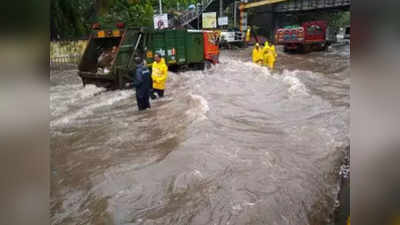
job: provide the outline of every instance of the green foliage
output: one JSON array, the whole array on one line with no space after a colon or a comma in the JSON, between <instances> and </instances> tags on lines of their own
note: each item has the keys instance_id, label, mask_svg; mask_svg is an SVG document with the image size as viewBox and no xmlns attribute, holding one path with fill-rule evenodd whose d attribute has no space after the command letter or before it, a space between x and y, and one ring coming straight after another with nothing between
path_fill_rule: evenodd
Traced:
<instances>
[{"instance_id":1,"label":"green foliage","mask_svg":"<svg viewBox=\"0 0 400 225\"><path fill-rule=\"evenodd\" d=\"M176 9L177 7L178 1L180 10L187 9L188 6L192 4L195 4L200 1L194 0L162 0L163 12L166 12L173 9ZM159 6L158 4L158 0L154 0L155 5L153 4L157 10L158 13Z\"/></svg>"},{"instance_id":2,"label":"green foliage","mask_svg":"<svg viewBox=\"0 0 400 225\"><path fill-rule=\"evenodd\" d=\"M65 0L51 0L50 11L50 31L51 39L66 38L76 38L84 36L89 31L90 25L93 20L94 8L94 0L75 0L71 1Z\"/></svg>"},{"instance_id":3,"label":"green foliage","mask_svg":"<svg viewBox=\"0 0 400 225\"><path fill-rule=\"evenodd\" d=\"M103 16L108 13L109 10L116 1L114 0L95 0L96 4L96 12L97 16Z\"/></svg>"},{"instance_id":4,"label":"green foliage","mask_svg":"<svg viewBox=\"0 0 400 225\"><path fill-rule=\"evenodd\" d=\"M303 22L317 20L324 20L328 22L329 26L335 27L336 28L343 27L350 24L350 14L349 10L344 12L329 12L331 13L323 12L317 12L304 14L300 14L298 15L296 21L297 19L298 24L302 24Z\"/></svg>"},{"instance_id":5,"label":"green foliage","mask_svg":"<svg viewBox=\"0 0 400 225\"><path fill-rule=\"evenodd\" d=\"M158 0L51 0L50 21L50 31L51 39L73 39L87 36L90 30L92 24L98 22L104 26L111 25L115 25L116 22L123 22L130 26L144 26L153 27L153 14L158 12L159 7ZM198 2L198 0L162 0L163 9L163 13L172 12L177 6L178 1L181 9L186 9L190 4L194 4Z\"/></svg>"},{"instance_id":6,"label":"green foliage","mask_svg":"<svg viewBox=\"0 0 400 225\"><path fill-rule=\"evenodd\" d=\"M350 25L351 20L351 16L350 11L346 11L346 12L337 13L333 16L332 17L330 21L330 25L336 27L345 27L346 25Z\"/></svg>"},{"instance_id":7,"label":"green foliage","mask_svg":"<svg viewBox=\"0 0 400 225\"><path fill-rule=\"evenodd\" d=\"M144 0L134 3L130 0L115 0L113 5L110 8L107 14L99 17L99 21L103 26L112 25L118 22L124 22L126 25L131 26L139 27L140 26L152 26L153 20L153 11L152 2L149 0Z\"/></svg>"}]
</instances>

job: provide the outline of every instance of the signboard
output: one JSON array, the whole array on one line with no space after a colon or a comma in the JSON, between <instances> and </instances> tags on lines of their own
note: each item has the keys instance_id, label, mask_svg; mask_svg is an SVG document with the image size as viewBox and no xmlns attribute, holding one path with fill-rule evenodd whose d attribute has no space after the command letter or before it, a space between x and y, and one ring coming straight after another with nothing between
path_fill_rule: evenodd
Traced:
<instances>
[{"instance_id":1,"label":"signboard","mask_svg":"<svg viewBox=\"0 0 400 225\"><path fill-rule=\"evenodd\" d=\"M235 40L235 32L228 32L225 31L221 32L221 41L232 42L236 41Z\"/></svg>"},{"instance_id":2,"label":"signboard","mask_svg":"<svg viewBox=\"0 0 400 225\"><path fill-rule=\"evenodd\" d=\"M167 14L161 14L157 15L154 15L153 19L154 21L154 28L157 29L164 29L168 28L168 18Z\"/></svg>"},{"instance_id":3,"label":"signboard","mask_svg":"<svg viewBox=\"0 0 400 225\"><path fill-rule=\"evenodd\" d=\"M219 17L218 20L218 24L219 26L228 25L228 17Z\"/></svg>"},{"instance_id":4,"label":"signboard","mask_svg":"<svg viewBox=\"0 0 400 225\"><path fill-rule=\"evenodd\" d=\"M217 26L216 12L210 12L208 13L203 13L202 16L202 28L216 28Z\"/></svg>"}]
</instances>

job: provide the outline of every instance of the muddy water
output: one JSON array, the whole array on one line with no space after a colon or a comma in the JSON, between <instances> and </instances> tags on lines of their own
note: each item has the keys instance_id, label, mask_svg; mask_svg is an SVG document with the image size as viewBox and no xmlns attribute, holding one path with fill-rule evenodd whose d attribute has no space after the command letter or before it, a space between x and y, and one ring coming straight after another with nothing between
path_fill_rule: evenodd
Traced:
<instances>
[{"instance_id":1,"label":"muddy water","mask_svg":"<svg viewBox=\"0 0 400 225\"><path fill-rule=\"evenodd\" d=\"M316 52L306 55L288 55L280 52L276 70L273 74L267 69L250 63L250 49L222 52L221 64L206 71L194 71L169 75L165 98L153 101L151 111L138 112L133 90L109 91L92 86L82 87L75 70L52 74L50 92L51 178L51 224L136 225L266 225L314 225L331 223L338 187L338 169L344 156L344 151L349 144L349 97L350 75L348 45L331 48L328 52Z\"/></svg>"}]
</instances>

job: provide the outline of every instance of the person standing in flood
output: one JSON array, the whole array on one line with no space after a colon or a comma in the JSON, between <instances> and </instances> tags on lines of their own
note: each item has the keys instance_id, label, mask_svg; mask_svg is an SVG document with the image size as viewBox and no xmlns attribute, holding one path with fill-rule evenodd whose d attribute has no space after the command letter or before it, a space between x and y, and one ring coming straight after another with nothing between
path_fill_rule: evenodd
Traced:
<instances>
[{"instance_id":1,"label":"person standing in flood","mask_svg":"<svg viewBox=\"0 0 400 225\"><path fill-rule=\"evenodd\" d=\"M264 66L268 66L268 62L269 56L271 52L270 47L268 42L267 40L264 44L263 53L263 64Z\"/></svg>"},{"instance_id":2,"label":"person standing in flood","mask_svg":"<svg viewBox=\"0 0 400 225\"><path fill-rule=\"evenodd\" d=\"M155 93L157 93L158 97L161 97L160 98L164 96L165 83L168 75L168 68L165 62L161 59L161 55L157 52L154 57L154 61L152 65L152 73L151 77L153 81L153 92L151 96L152 99L155 99L156 97Z\"/></svg>"},{"instance_id":3,"label":"person standing in flood","mask_svg":"<svg viewBox=\"0 0 400 225\"><path fill-rule=\"evenodd\" d=\"M149 95L151 86L150 73L149 69L148 68L144 66L143 59L140 57L135 57L136 69L134 74L133 75L134 79L134 84L133 84L136 89L136 96L138 108L139 112L148 108L151 108L150 104Z\"/></svg>"},{"instance_id":4,"label":"person standing in flood","mask_svg":"<svg viewBox=\"0 0 400 225\"><path fill-rule=\"evenodd\" d=\"M268 62L267 66L268 64L269 69L273 70L274 68L275 63L277 55L276 50L274 45L270 45L270 52L267 57L268 57L267 64Z\"/></svg>"},{"instance_id":5,"label":"person standing in flood","mask_svg":"<svg viewBox=\"0 0 400 225\"><path fill-rule=\"evenodd\" d=\"M256 43L255 47L252 52L252 58L253 62L259 65L262 65L263 61L263 51L259 45L259 43Z\"/></svg>"}]
</instances>

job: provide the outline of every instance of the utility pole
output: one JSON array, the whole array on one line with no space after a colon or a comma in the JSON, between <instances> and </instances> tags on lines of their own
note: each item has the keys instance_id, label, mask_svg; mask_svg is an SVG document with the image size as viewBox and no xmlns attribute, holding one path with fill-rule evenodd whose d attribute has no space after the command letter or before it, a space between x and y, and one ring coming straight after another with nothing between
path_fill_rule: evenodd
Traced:
<instances>
[{"instance_id":1,"label":"utility pole","mask_svg":"<svg viewBox=\"0 0 400 225\"><path fill-rule=\"evenodd\" d=\"M237 3L239 2L235 1L234 3L234 7L233 11L234 9L233 15L234 13L234 28L236 28L237 21L236 23L237 19Z\"/></svg>"},{"instance_id":2,"label":"utility pole","mask_svg":"<svg viewBox=\"0 0 400 225\"><path fill-rule=\"evenodd\" d=\"M219 17L222 17L223 15L223 0L219 0Z\"/></svg>"},{"instance_id":3,"label":"utility pole","mask_svg":"<svg viewBox=\"0 0 400 225\"><path fill-rule=\"evenodd\" d=\"M196 6L197 10L198 17L197 18L197 29L200 29L200 19L202 19L202 6L201 2L198 2Z\"/></svg>"},{"instance_id":4,"label":"utility pole","mask_svg":"<svg viewBox=\"0 0 400 225\"><path fill-rule=\"evenodd\" d=\"M247 12L245 12L244 4L245 4L249 1L247 0L240 0L241 2L241 6L239 7L240 11L240 31L242 32L246 32L247 28Z\"/></svg>"},{"instance_id":5,"label":"utility pole","mask_svg":"<svg viewBox=\"0 0 400 225\"><path fill-rule=\"evenodd\" d=\"M162 12L162 2L163 1L159 0L159 10L161 12L159 12L161 16Z\"/></svg>"}]
</instances>

